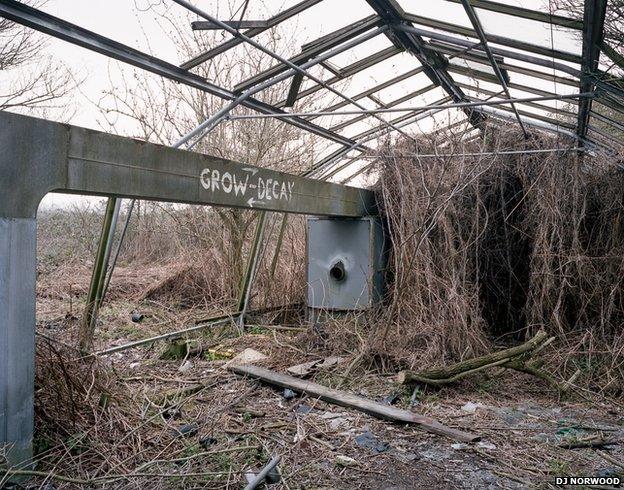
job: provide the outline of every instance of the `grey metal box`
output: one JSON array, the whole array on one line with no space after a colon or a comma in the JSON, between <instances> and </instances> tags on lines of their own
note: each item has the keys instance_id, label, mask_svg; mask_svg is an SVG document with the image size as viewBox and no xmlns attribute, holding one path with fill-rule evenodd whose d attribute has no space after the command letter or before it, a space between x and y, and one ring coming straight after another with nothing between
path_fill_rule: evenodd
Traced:
<instances>
[{"instance_id":1,"label":"grey metal box","mask_svg":"<svg viewBox=\"0 0 624 490\"><path fill-rule=\"evenodd\" d=\"M383 233L378 220L373 218L345 219L314 218L307 219L307 287L308 307L331 310L362 310L370 308L382 297L382 273L384 253L383 248Z\"/></svg>"}]
</instances>

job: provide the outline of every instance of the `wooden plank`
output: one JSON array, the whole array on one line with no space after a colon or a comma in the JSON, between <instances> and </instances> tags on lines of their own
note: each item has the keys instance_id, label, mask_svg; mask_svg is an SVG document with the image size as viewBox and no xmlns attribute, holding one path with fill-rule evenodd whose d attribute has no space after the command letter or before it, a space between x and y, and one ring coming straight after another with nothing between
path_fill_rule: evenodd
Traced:
<instances>
[{"instance_id":1,"label":"wooden plank","mask_svg":"<svg viewBox=\"0 0 624 490\"><path fill-rule=\"evenodd\" d=\"M326 402L358 410L378 418L402 423L415 424L421 427L428 432L444 436L464 442L477 442L481 437L445 426L432 418L409 411L387 405L365 398L323 386L319 384L275 372L261 367L250 365L232 365L227 368L237 374L257 379L279 387L292 389L294 391L318 398Z\"/></svg>"}]
</instances>

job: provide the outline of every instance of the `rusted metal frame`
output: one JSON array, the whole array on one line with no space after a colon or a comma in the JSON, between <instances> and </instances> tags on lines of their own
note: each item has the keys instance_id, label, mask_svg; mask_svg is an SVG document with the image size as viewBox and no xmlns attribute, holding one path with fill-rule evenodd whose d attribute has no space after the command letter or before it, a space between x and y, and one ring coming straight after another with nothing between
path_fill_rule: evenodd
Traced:
<instances>
[{"instance_id":1,"label":"rusted metal frame","mask_svg":"<svg viewBox=\"0 0 624 490\"><path fill-rule=\"evenodd\" d=\"M352 109L329 112L318 111L306 112L294 112L290 114L247 114L231 116L230 120L273 119L282 119L292 117L324 116L349 115L358 116L363 114L368 115L374 115L396 113L403 113L423 110L440 108L445 109L457 109L478 108L484 106L490 106L517 103L537 102L546 101L574 99L588 97L592 97L593 93L573 93L571 94L556 94L552 96L540 96L516 97L509 99L505 97L495 101L483 100L475 102L471 101L455 102L441 106L431 104L415 105L411 105L407 107L387 108L361 109ZM384 119L381 123L388 123ZM505 93L502 89L500 93Z\"/></svg>"},{"instance_id":2,"label":"rusted metal frame","mask_svg":"<svg viewBox=\"0 0 624 490\"><path fill-rule=\"evenodd\" d=\"M488 0L471 0L473 7L480 9L492 11L501 14L509 15L515 17L522 18L573 29L580 30L584 27L581 20L571 18L542 12L537 10L524 8L492 1ZM461 3L461 0L446 0L453 3Z\"/></svg>"},{"instance_id":3,"label":"rusted metal frame","mask_svg":"<svg viewBox=\"0 0 624 490\"><path fill-rule=\"evenodd\" d=\"M523 105L535 108L541 110L545 111L559 114L568 117L574 118L578 115L574 112L566 111L567 110L552 107L541 104L537 102L518 102L519 105ZM467 90L477 92L486 95L494 97L500 95L495 92L480 87L462 83L463 82L457 82L459 86ZM547 95L555 96L557 94L548 93ZM567 100L573 100L572 98Z\"/></svg>"},{"instance_id":4,"label":"rusted metal frame","mask_svg":"<svg viewBox=\"0 0 624 490\"><path fill-rule=\"evenodd\" d=\"M401 117L402 121L396 125L402 128L413 124L421 120L425 119L445 110L444 108L440 108L436 109L431 109L410 113L408 118L406 115ZM354 151L364 152L358 148L341 148L323 159L323 165L328 166L333 163L334 160L339 160L339 158L353 150ZM377 137L378 133L382 132L385 128L379 126L354 137L357 141L363 144ZM353 161L360 157L359 156L350 158L348 162L340 166L337 171L340 171L347 167ZM439 100L437 103L443 103L451 100L450 96ZM336 172L332 171L332 175ZM414 117L414 120L409 120Z\"/></svg>"},{"instance_id":5,"label":"rusted metal frame","mask_svg":"<svg viewBox=\"0 0 624 490\"><path fill-rule=\"evenodd\" d=\"M411 99L420 96L438 87L431 85L427 86L405 95L388 103L386 103L384 108L391 108ZM366 119L370 115L364 114L361 115L338 124L329 128L333 131L338 131L343 129L351 125Z\"/></svg>"},{"instance_id":6,"label":"rusted metal frame","mask_svg":"<svg viewBox=\"0 0 624 490\"><path fill-rule=\"evenodd\" d=\"M276 26L289 19L320 3L323 0L305 0L287 9L271 18L267 20L268 27L264 28L256 28L247 30L243 33L250 38L255 37L271 28ZM243 43L242 39L235 37L207 51L180 65L181 68L188 70L221 54Z\"/></svg>"},{"instance_id":7,"label":"rusted metal frame","mask_svg":"<svg viewBox=\"0 0 624 490\"><path fill-rule=\"evenodd\" d=\"M382 25L382 23L378 16L371 16L366 18L366 22L355 23L352 28L344 32L339 36L333 37L327 41L303 51L299 54L287 60L294 65L301 65L306 61L342 44L364 33ZM233 90L236 93L242 92L282 73L288 69L287 65L280 63L243 81L235 86Z\"/></svg>"},{"instance_id":8,"label":"rusted metal frame","mask_svg":"<svg viewBox=\"0 0 624 490\"><path fill-rule=\"evenodd\" d=\"M402 51L394 46L391 46L360 60L357 61L339 70L335 76L326 80L325 84L330 85L337 83L358 73L398 54ZM317 92L324 88L319 83L304 90L297 94L297 100ZM275 106L280 108L286 106L286 99L276 103ZM342 102L346 105L350 104L347 102ZM354 98L354 100L359 100L359 98Z\"/></svg>"},{"instance_id":9,"label":"rusted metal frame","mask_svg":"<svg viewBox=\"0 0 624 490\"><path fill-rule=\"evenodd\" d=\"M554 61L551 59L538 57L528 54L497 47L490 47L492 53L503 57L510 58L548 68L558 70L580 79L582 74L578 69L565 64ZM448 43L453 45L465 47L473 45L471 41L456 37L408 25L402 25L397 27L402 30L414 33L423 37Z\"/></svg>"},{"instance_id":10,"label":"rusted metal frame","mask_svg":"<svg viewBox=\"0 0 624 490\"><path fill-rule=\"evenodd\" d=\"M301 51L304 53L313 52L322 47L334 42L342 42L341 39L360 28L370 26L371 20L375 20L377 16L373 15L356 22L350 25L337 30L302 46ZM278 107L292 107L298 99L323 88L322 85L313 86L312 90L308 89L305 94L298 94L303 80L303 76L297 73L293 78L286 100L275 105ZM398 53L398 50L391 47L383 50L353 64L351 69L356 73L391 56ZM324 83L330 84L349 76L348 72L349 66L344 70L344 74L339 70L323 65L321 65L333 73L335 77Z\"/></svg>"},{"instance_id":11,"label":"rusted metal frame","mask_svg":"<svg viewBox=\"0 0 624 490\"><path fill-rule=\"evenodd\" d=\"M267 87L285 79L295 73L301 73L310 79L322 85L329 91L348 101L360 109L366 109L341 92L326 84L321 80L304 69L328 59L343 51L385 32L389 27L381 25L373 30L366 29L354 39L347 40L332 48L324 48L323 53L308 62L304 63L300 66L281 56L250 38L223 23L214 17L185 0L173 0L174 2L201 17L218 25L231 34L242 39L250 45L275 59L281 63L279 74L248 89L231 103L220 110L210 120L205 123L206 127L210 127L213 119L217 122L227 114L236 105L251 94L256 93ZM372 116L393 129L400 131L377 115Z\"/></svg>"},{"instance_id":12,"label":"rusted metal frame","mask_svg":"<svg viewBox=\"0 0 624 490\"><path fill-rule=\"evenodd\" d=\"M483 64L483 58L473 53L462 53L459 47L472 45L469 41L452 37L434 32L414 28L418 32L425 37L442 41L448 44L430 43L428 45L429 49L440 53L449 54L464 59ZM494 55L510 58L548 68L557 70L573 76L577 79L581 79L581 71L566 65L549 60L535 57L516 52L493 47L489 47ZM513 65L506 62L499 63L500 68L510 71L513 71L544 79L551 80L555 79L561 83L567 84L573 86L577 86L578 82L574 80L557 76L551 74ZM402 28L411 31L413 28L401 26ZM450 46L455 44L457 48Z\"/></svg>"},{"instance_id":13,"label":"rusted metal frame","mask_svg":"<svg viewBox=\"0 0 624 490\"><path fill-rule=\"evenodd\" d=\"M466 13L469 18L478 37L481 43L481 49L485 52L491 66L494 71L496 76L508 99L512 99L507 84L507 82L488 44L488 41L479 18L476 12L471 5L469 0L462 0L462 4ZM511 103L511 107L524 134L525 138L529 136L520 117L517 111L515 104Z\"/></svg>"},{"instance_id":14,"label":"rusted metal frame","mask_svg":"<svg viewBox=\"0 0 624 490\"><path fill-rule=\"evenodd\" d=\"M602 41L604 33L604 23L606 11L607 0L584 0L583 34L582 49L583 58L581 69L582 73L587 74L594 74L598 69L600 53L600 45ZM577 134L582 141L585 137L589 124L592 99L584 99L579 101L577 124ZM579 84L579 89L585 92L593 92L596 86L592 79L588 77L582 77Z\"/></svg>"},{"instance_id":15,"label":"rusted metal frame","mask_svg":"<svg viewBox=\"0 0 624 490\"><path fill-rule=\"evenodd\" d=\"M320 37L306 43L301 46L301 51L304 52L317 49L322 46L340 39L346 36L349 36L351 31L362 28L367 29L371 22L375 20L378 16L374 15L370 15L343 27L339 28Z\"/></svg>"},{"instance_id":16,"label":"rusted metal frame","mask_svg":"<svg viewBox=\"0 0 624 490\"><path fill-rule=\"evenodd\" d=\"M298 93L303 82L304 77L302 73L296 73L292 78L291 84L286 98L285 107L293 107L294 104L297 98ZM307 59L303 61L308 61Z\"/></svg>"},{"instance_id":17,"label":"rusted metal frame","mask_svg":"<svg viewBox=\"0 0 624 490\"><path fill-rule=\"evenodd\" d=\"M581 56L568 52L549 48L506 37L487 33L485 35L488 42L549 57L580 64L581 62ZM472 29L459 25L406 12L405 19L413 23L427 27L433 28L468 37L477 38L477 33Z\"/></svg>"},{"instance_id":18,"label":"rusted metal frame","mask_svg":"<svg viewBox=\"0 0 624 490\"><path fill-rule=\"evenodd\" d=\"M338 76L340 75L339 68L334 65L330 62L327 61L320 63L320 67L321 66L335 75Z\"/></svg>"},{"instance_id":19,"label":"rusted metal frame","mask_svg":"<svg viewBox=\"0 0 624 490\"><path fill-rule=\"evenodd\" d=\"M418 59L426 74L434 84L438 85L457 102L465 101L465 97L446 69L447 61L443 56L429 50L422 37L412 31L407 31L402 27L413 27L405 18L406 13L401 7L396 0L365 0L373 9L393 30L387 35L393 44L407 51ZM474 127L480 127L485 120L485 116L480 112L472 109L466 109L465 112Z\"/></svg>"},{"instance_id":20,"label":"rusted metal frame","mask_svg":"<svg viewBox=\"0 0 624 490\"><path fill-rule=\"evenodd\" d=\"M563 127L558 121L543 117L535 117L533 114L523 119L526 125L537 128L537 129L552 132L566 136L578 142L578 138L574 130L570 130ZM515 116L507 111L492 107L484 107L483 110L487 112L491 117L492 123L496 123L496 121L501 119L506 121L511 120L515 121ZM602 146L610 152L614 151L610 148L593 141L586 141L587 144L594 145L596 149Z\"/></svg>"},{"instance_id":21,"label":"rusted metal frame","mask_svg":"<svg viewBox=\"0 0 624 490\"><path fill-rule=\"evenodd\" d=\"M233 100L237 97L233 92L210 83L202 78L176 66L100 35L71 23L14 0L0 0L0 15L18 23L55 37L145 70L227 100ZM352 146L353 142L338 134L334 134L322 127L302 119L290 118L288 123L322 137L347 146ZM250 97L242 105L262 113L273 113L284 112L271 105Z\"/></svg>"},{"instance_id":22,"label":"rusted metal frame","mask_svg":"<svg viewBox=\"0 0 624 490\"><path fill-rule=\"evenodd\" d=\"M428 43L429 48L437 52L447 54L449 55L448 60L450 61L455 58L469 59L486 66L490 64L489 59L484 51L475 51L482 43L478 43L470 48L465 48L461 49L456 44L430 39ZM504 57L497 55L495 57L497 63L504 63Z\"/></svg>"},{"instance_id":23,"label":"rusted metal frame","mask_svg":"<svg viewBox=\"0 0 624 490\"><path fill-rule=\"evenodd\" d=\"M450 71L462 74L466 76L492 83L496 83L496 79L489 73L476 70L455 65L449 67ZM510 82L507 86L511 89L546 97L555 97L557 94L521 84ZM468 89L477 90L477 87L472 85L457 82L461 87ZM567 99L566 102L573 105L578 105L578 101L574 99Z\"/></svg>"},{"instance_id":24,"label":"rusted metal frame","mask_svg":"<svg viewBox=\"0 0 624 490\"><path fill-rule=\"evenodd\" d=\"M343 184L352 180L356 177L365 172L376 163L374 161L365 165L354 173L340 181ZM429 117L440 111L431 111L431 114L425 114L416 118L414 121L407 121L401 124L403 127L408 126L415 123L424 118ZM456 125L460 124L469 123L469 119L467 118L451 125L451 126ZM481 133L475 135L473 139L482 139ZM470 131L481 130L478 128L474 128ZM340 171L347 167L348 165L343 165L344 168L341 168ZM448 129L450 126L448 126L443 129Z\"/></svg>"},{"instance_id":25,"label":"rusted metal frame","mask_svg":"<svg viewBox=\"0 0 624 490\"><path fill-rule=\"evenodd\" d=\"M619 130L624 132L624 124L613 119L603 114L599 113L592 109L591 110L591 116L600 121L606 124Z\"/></svg>"},{"instance_id":26,"label":"rusted metal frame","mask_svg":"<svg viewBox=\"0 0 624 490\"><path fill-rule=\"evenodd\" d=\"M247 29L258 28L265 29L269 28L268 21L266 20L242 20L238 21L234 20L223 20L222 22L236 29ZM219 30L222 28L217 25L211 22L205 21L195 21L191 22L191 26L192 30Z\"/></svg>"},{"instance_id":27,"label":"rusted metal frame","mask_svg":"<svg viewBox=\"0 0 624 490\"><path fill-rule=\"evenodd\" d=\"M395 125L399 123L414 117L415 116L428 112L430 110L419 111L416 115L414 112L408 113L388 121ZM375 132L379 132L384 129L379 126L369 129L352 137L352 139L358 140L371 134ZM453 100L453 97L449 95L432 103L434 105L443 104L452 100ZM440 108L435 111L442 111L447 109L445 108ZM466 99L465 102L469 102L468 97L465 96Z\"/></svg>"},{"instance_id":28,"label":"rusted metal frame","mask_svg":"<svg viewBox=\"0 0 624 490\"><path fill-rule=\"evenodd\" d=\"M490 47L491 51L497 55L525 62L531 64L562 72L573 77L578 80L588 77L596 86L596 88L618 97L624 97L624 90L611 84L604 80L604 74L598 70L589 73L583 72L575 68L565 64L557 62L551 59L541 58L526 54L500 48ZM401 25L396 28L410 32L413 32L423 37L434 39L459 46L469 47L472 45L470 41L406 25ZM513 71L545 79L553 79L559 83L571 84L570 79L559 77L553 77L543 72L504 63L499 63L499 66L509 71ZM433 50L442 52L448 48L429 44L429 48ZM457 55L470 60L470 54L465 54L461 55Z\"/></svg>"},{"instance_id":29,"label":"rusted metal frame","mask_svg":"<svg viewBox=\"0 0 624 490\"><path fill-rule=\"evenodd\" d=\"M523 116L532 118L555 125L558 125L567 129L573 130L575 129L575 125L564 121L560 121L541 114L536 114L528 111L518 110L518 113ZM509 108L505 106L498 106L497 109L512 113L514 112ZM469 99L477 101L480 100L476 97L468 96Z\"/></svg>"},{"instance_id":30,"label":"rusted metal frame","mask_svg":"<svg viewBox=\"0 0 624 490\"><path fill-rule=\"evenodd\" d=\"M579 143L588 144L591 146L602 146L611 151L616 151L611 147L609 147L603 143L590 139L586 137L581 140L575 132L576 128L576 125L568 123L564 121L557 120L540 114L537 114L526 111L519 110L518 112L523 116L547 123L555 127L561 127L567 129L577 139ZM623 146L624 144L612 135L607 134L592 126L589 126L590 129L596 132L612 142ZM511 112L508 108L504 106L496 107L496 110L501 110L507 112Z\"/></svg>"},{"instance_id":31,"label":"rusted metal frame","mask_svg":"<svg viewBox=\"0 0 624 490\"><path fill-rule=\"evenodd\" d=\"M606 55L615 65L624 70L624 57L620 54L603 40L600 44L601 52Z\"/></svg>"},{"instance_id":32,"label":"rusted metal frame","mask_svg":"<svg viewBox=\"0 0 624 490\"><path fill-rule=\"evenodd\" d=\"M79 339L80 343L79 348L84 351L90 348L93 340L93 334L96 325L98 313L102 298L102 293L108 268L108 263L112 241L112 236L115 232L115 225L121 200L116 197L110 197L107 201L102 228L95 257L84 311L82 319L82 334Z\"/></svg>"},{"instance_id":33,"label":"rusted metal frame","mask_svg":"<svg viewBox=\"0 0 624 490\"><path fill-rule=\"evenodd\" d=\"M574 131L576 126L572 124L568 123L539 114L534 114L534 113L520 110L520 115L538 120L555 126L560 126L566 129L570 130L570 134L565 133L568 136L573 136L580 141L578 137ZM539 107L540 110L548 110L552 113L566 115L571 114L573 118L577 115L560 109L549 108L543 107ZM589 127L591 129L601 134L606 138L618 144L621 144L618 139L611 135L604 133L592 126ZM601 146L600 143L586 137L583 142L592 146ZM499 110L509 112L507 108L503 106L496 108ZM615 151L610 147L604 147L610 151ZM523 103L527 105L531 105L533 104ZM475 87L471 90L477 90ZM526 121L530 125L528 121Z\"/></svg>"},{"instance_id":34,"label":"rusted metal frame","mask_svg":"<svg viewBox=\"0 0 624 490\"><path fill-rule=\"evenodd\" d=\"M387 80L352 97L355 100L359 100L377 92L401 82L424 71L423 67L418 67ZM348 105L348 102L342 101L334 104L323 110L330 111L342 108ZM438 86L434 84L429 85L432 87ZM311 120L315 118L310 118Z\"/></svg>"}]
</instances>

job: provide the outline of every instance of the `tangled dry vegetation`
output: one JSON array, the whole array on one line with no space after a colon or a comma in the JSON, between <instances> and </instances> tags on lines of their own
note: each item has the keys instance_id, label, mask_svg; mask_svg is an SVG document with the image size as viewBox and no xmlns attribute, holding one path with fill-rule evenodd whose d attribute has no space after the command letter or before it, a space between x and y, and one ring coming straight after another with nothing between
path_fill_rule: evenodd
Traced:
<instances>
[{"instance_id":1,"label":"tangled dry vegetation","mask_svg":"<svg viewBox=\"0 0 624 490\"><path fill-rule=\"evenodd\" d=\"M349 449L353 458L364 458L344 429L330 427L333 408L305 398L286 403L278 392L241 379L219 368L223 362L213 348L238 351L251 346L269 355L268 366L276 369L335 353L349 361L313 378L322 384L357 392L365 388L379 400L398 388L400 406L410 408L420 402L420 410L468 430L474 430L456 397L477 397L469 382L423 393L396 387L385 375L406 368L422 370L461 361L519 343L541 330L556 338L542 353L544 368L557 380L568 380L575 372L576 395L621 396L624 376L624 232L624 175L604 157L579 159L567 142L536 133L526 142L516 132L490 129L485 143L459 143L463 134L444 134L381 148L374 171L380 176L377 190L392 248L387 269L388 290L382 307L374 313L307 328L301 316L276 312L251 325L244 336L238 337L236 328L206 331L195 340L194 356L175 361L159 359L162 342L102 359L83 356L72 347L89 279L89 268L98 234L98 213L74 211L67 221L56 215L44 216L40 240L39 317L36 380L37 470L37 485L53 480L58 487L182 488L240 486L245 468L260 468L274 453L286 456L284 489L296 484L311 485L325 479L336 487L376 487L380 475L398 474L397 486L413 484L413 462L396 463L413 449L413 437L433 461L423 456L420 480L445 486L445 473L435 464L438 458L457 458L434 445L431 437L376 423L373 427L392 441L398 453L369 460L348 470L332 463L336 455ZM228 272L246 256L255 221L248 215L236 215L240 228L224 229L212 210L152 207L137 212L100 319L97 348L175 330L214 313L231 310L237 292ZM289 219L280 240L281 220L269 219L270 239L266 241L252 299L252 308L302 302L305 290L305 235L301 218ZM491 407L478 418L495 426L490 435L514 467L529 468L520 479L501 463L494 472L524 486L527 481L575 468L599 468L601 459L594 455L576 459L554 452L550 441L538 446L521 431L552 431L548 424L520 428L512 442L499 427L509 408L496 406L495 397L481 393ZM466 458L464 472L486 471L498 451L486 448ZM531 390L526 375L519 375L521 388L504 395L523 404ZM483 151L535 150L560 147L561 152L479 155ZM128 322L134 307L149 312L140 327ZM548 414L537 412L544 421L556 418L557 406ZM179 370L189 358L195 366L187 374ZM240 243L239 253L231 254L229 244ZM570 466L562 469L555 464L560 459ZM552 468L542 468L545 460L554 461ZM279 242L282 255L274 257ZM312 412L298 409L309 404Z\"/></svg>"},{"instance_id":2,"label":"tangled dry vegetation","mask_svg":"<svg viewBox=\"0 0 624 490\"><path fill-rule=\"evenodd\" d=\"M392 245L389 263L388 303L366 336L365 346L370 357L388 368L444 365L491 351L493 340L525 340L542 328L556 338L548 365L565 380L580 369L579 385L621 394L624 375L624 305L623 301L624 235L624 174L613 163L619 156L578 159L576 151L568 151L570 142L535 133L527 142L515 131L491 128L485 143L460 144L461 134L409 141L382 150L377 169L380 175L378 190ZM560 148L561 152L478 155L485 151L534 150Z\"/></svg>"}]
</instances>

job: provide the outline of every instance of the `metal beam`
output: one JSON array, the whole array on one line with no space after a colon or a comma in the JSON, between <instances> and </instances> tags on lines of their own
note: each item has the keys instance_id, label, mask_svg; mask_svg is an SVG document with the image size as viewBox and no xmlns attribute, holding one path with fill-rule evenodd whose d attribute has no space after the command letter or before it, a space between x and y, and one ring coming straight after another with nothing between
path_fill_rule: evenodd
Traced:
<instances>
[{"instance_id":1,"label":"metal beam","mask_svg":"<svg viewBox=\"0 0 624 490\"><path fill-rule=\"evenodd\" d=\"M233 103L235 103L242 98L247 98L249 94L257 92L262 88L273 84L294 73L300 73L317 83L322 85L329 91L348 101L355 106L363 109L365 108L352 99L341 92L328 85L305 69L310 66L327 60L336 54L358 45L388 30L388 26L382 25L372 30L368 29L369 32L365 29L363 33L356 38L340 43L340 45L332 49L326 49L314 59L308 62L304 63L300 66L274 52L250 38L226 25L222 24L223 28L230 33L242 39L247 43L280 62L284 66L288 67L287 71L275 76L269 80L258 84L250 88ZM176 3L205 19L221 25L220 21L204 11L195 6L187 0L172 0ZM231 105L219 111L215 118L221 117L219 113L223 114L224 109L227 113ZM387 122L374 114L374 117L391 127L393 126ZM400 131L398 128L391 128L395 130Z\"/></svg>"},{"instance_id":2,"label":"metal beam","mask_svg":"<svg viewBox=\"0 0 624 490\"><path fill-rule=\"evenodd\" d=\"M285 104L284 103L285 107L293 107L298 95L301 85L303 82L303 74L298 73L293 76Z\"/></svg>"},{"instance_id":3,"label":"metal beam","mask_svg":"<svg viewBox=\"0 0 624 490\"><path fill-rule=\"evenodd\" d=\"M448 70L454 73L461 74L465 76L488 82L493 84L497 84L497 80L495 76L489 73L459 65L449 64ZM529 86L512 82L508 83L509 88L522 91L540 96L551 97L558 95L551 92L539 89ZM573 99L569 99L568 102L572 104L577 104L577 101ZM461 86L465 85L457 82ZM475 89L472 85L471 88Z\"/></svg>"},{"instance_id":4,"label":"metal beam","mask_svg":"<svg viewBox=\"0 0 624 490\"><path fill-rule=\"evenodd\" d=\"M425 87L407 94L384 105L384 109L389 109L409 100L424 94L436 88L434 85L429 85ZM369 116L367 114L364 114L335 125L330 128L333 131L338 131L343 129L351 125L363 120Z\"/></svg>"},{"instance_id":5,"label":"metal beam","mask_svg":"<svg viewBox=\"0 0 624 490\"><path fill-rule=\"evenodd\" d=\"M582 46L583 60L581 67L582 73L591 75L595 73L598 69L600 53L600 46L602 42L604 34L604 23L606 11L607 0L585 0L584 5L583 36L583 42ZM585 137L588 130L592 99L586 99L579 101L577 124L577 134L582 141ZM589 93L595 91L595 84L591 78L584 77L580 79L579 89Z\"/></svg>"},{"instance_id":6,"label":"metal beam","mask_svg":"<svg viewBox=\"0 0 624 490\"><path fill-rule=\"evenodd\" d=\"M515 39L493 34L487 33L485 35L488 42L549 57L580 64L581 62L581 56L573 53L549 48ZM413 23L432 28L443 30L451 33L474 38L478 37L476 32L472 29L459 25L410 13L406 13L405 18ZM473 7L475 2L472 2Z\"/></svg>"},{"instance_id":7,"label":"metal beam","mask_svg":"<svg viewBox=\"0 0 624 490\"><path fill-rule=\"evenodd\" d=\"M583 24L580 20L543 12L535 9L529 9L507 4L500 3L488 0L472 0L473 7L498 13L555 25L572 29L582 30ZM453 3L461 3L461 0L446 0Z\"/></svg>"},{"instance_id":8,"label":"metal beam","mask_svg":"<svg viewBox=\"0 0 624 490\"><path fill-rule=\"evenodd\" d=\"M92 274L82 321L82 328L80 333L79 344L80 349L85 352L91 348L93 339L93 334L96 324L98 311L101 303L111 250L112 241L115 231L121 200L111 196L107 201L103 224L93 267Z\"/></svg>"},{"instance_id":9,"label":"metal beam","mask_svg":"<svg viewBox=\"0 0 624 490\"><path fill-rule=\"evenodd\" d=\"M236 21L228 20L224 20L220 21L231 27L237 29L261 28L265 29L269 27L269 22L265 20L244 20ZM208 21L193 21L191 25L192 30L221 30L222 28L216 24Z\"/></svg>"},{"instance_id":10,"label":"metal beam","mask_svg":"<svg viewBox=\"0 0 624 490\"><path fill-rule=\"evenodd\" d=\"M227 100L234 100L237 96L232 92L208 82L202 78L176 66L68 22L14 0L0 0L0 15L21 24L107 56L143 69ZM288 123L317 135L350 147L354 142L305 120L289 119ZM242 105L262 113L275 113L284 112L271 105L249 97Z\"/></svg>"},{"instance_id":11,"label":"metal beam","mask_svg":"<svg viewBox=\"0 0 624 490\"><path fill-rule=\"evenodd\" d=\"M299 54L289 59L292 64L299 65L303 63L307 60L338 46L382 24L378 16L372 15L353 24L347 30L341 29L339 35L332 36L322 43L314 45L304 50ZM236 85L233 90L237 93L247 90L257 85L286 71L289 67L284 64L280 63Z\"/></svg>"},{"instance_id":12,"label":"metal beam","mask_svg":"<svg viewBox=\"0 0 624 490\"><path fill-rule=\"evenodd\" d=\"M371 109L343 110L330 112L316 111L274 115L252 114L248 114L232 116L231 120L267 119L274 118L280 119L284 118L293 117L325 116L346 115L375 115L385 113L389 113L410 112L431 109L457 109L476 108L484 106L497 105L503 105L519 103L552 100L562 100L589 97L592 97L592 93L575 94L557 94L547 97L541 96L510 98L512 99L504 98L495 101L487 100L459 102L454 102L450 104L441 106L433 104L427 104L416 106L401 107L397 108L386 107ZM384 119L381 123L388 123Z\"/></svg>"},{"instance_id":13,"label":"metal beam","mask_svg":"<svg viewBox=\"0 0 624 490\"><path fill-rule=\"evenodd\" d=\"M338 41L346 36L349 36L354 29L367 28L371 21L380 20L376 15L371 15L343 27L330 32L301 46L301 51L304 52L317 49L321 46Z\"/></svg>"},{"instance_id":14,"label":"metal beam","mask_svg":"<svg viewBox=\"0 0 624 490\"><path fill-rule=\"evenodd\" d=\"M491 66L494 71L496 76L508 99L512 99L507 85L507 81L500 68L498 63L490 49L487 38L484 31L479 18L476 12L471 5L470 0L461 0L465 10L481 43L480 47L486 54ZM511 107L524 134L525 138L529 136L515 106L515 104L511 103Z\"/></svg>"},{"instance_id":15,"label":"metal beam","mask_svg":"<svg viewBox=\"0 0 624 490\"><path fill-rule=\"evenodd\" d=\"M196 153L184 151L69 125L3 112L0 119L3 152L0 156L0 174L4 175L0 183L0 216L34 218L40 199L48 192L64 192L221 206L317 215L355 217L374 213L374 196L370 191L337 185ZM40 146L49 148L49 158L39 161L31 159L32 149Z\"/></svg>"},{"instance_id":16,"label":"metal beam","mask_svg":"<svg viewBox=\"0 0 624 490\"><path fill-rule=\"evenodd\" d=\"M355 100L359 100L403 81L424 71L423 67L418 67L416 68L389 79L366 90L352 97ZM345 107L349 103L345 101L341 101L326 108L325 111L333 111ZM427 87L433 87L437 86L436 84L432 84Z\"/></svg>"},{"instance_id":17,"label":"metal beam","mask_svg":"<svg viewBox=\"0 0 624 490\"><path fill-rule=\"evenodd\" d=\"M576 118L576 113L564 110L560 108L556 108L544 105L537 102L529 102L525 101L523 102L518 102L519 105L523 105L548 112L555 113L572 118ZM459 86L467 90L473 91L491 97L500 96L495 92L491 91L478 86L474 86L467 84L457 82ZM552 93L547 92L542 94L546 97L557 97L557 95ZM574 101L574 99L566 99L566 102Z\"/></svg>"},{"instance_id":18,"label":"metal beam","mask_svg":"<svg viewBox=\"0 0 624 490\"><path fill-rule=\"evenodd\" d=\"M391 46L338 70L335 76L326 80L324 84L332 85L343 80L396 55L402 51L401 49ZM322 84L315 84L297 94L297 100L304 97L312 94L324 88ZM286 106L286 99L274 105L279 108ZM342 101L345 106L350 102ZM354 100L359 100L360 98L353 97Z\"/></svg>"},{"instance_id":19,"label":"metal beam","mask_svg":"<svg viewBox=\"0 0 624 490\"><path fill-rule=\"evenodd\" d=\"M440 52L452 53L455 56L467 59L475 59L470 57L469 53L462 52L459 47L471 47L475 50L479 49L471 41L411 26L402 25L397 28L399 29L414 33L427 38L439 40L449 44L458 46L456 50L437 44L428 44L429 49ZM491 52L496 55L521 61L550 69L551 70L557 70L570 75L578 79L582 78L582 73L577 69L565 64L556 62L551 59L541 58L523 53L495 47L490 47ZM500 64L500 66L510 71L533 73L540 77L549 76L546 73L506 64ZM478 58L476 62L482 62ZM551 79L554 77L549 75Z\"/></svg>"},{"instance_id":20,"label":"metal beam","mask_svg":"<svg viewBox=\"0 0 624 490\"><path fill-rule=\"evenodd\" d=\"M446 110L446 108L442 108L438 109L424 109L419 111L408 113L390 120L390 123L395 124L395 125L415 117L419 115L424 114L431 112L432 114L428 114L427 117L431 115L436 112L440 112ZM377 127L369 129L354 136L352 138L356 140L363 138L372 134L377 133L383 130L383 126L379 125ZM443 98L435 101L431 104L434 105L444 104L454 99L452 96L447 96ZM465 96L466 102L469 102L469 98Z\"/></svg>"},{"instance_id":21,"label":"metal beam","mask_svg":"<svg viewBox=\"0 0 624 490\"><path fill-rule=\"evenodd\" d=\"M447 60L442 56L429 50L421 37L413 32L409 32L399 27L412 25L405 20L405 12L396 0L366 0L376 13L391 27L392 31L388 36L395 45L409 52L416 57L424 69L425 73L433 83L440 86L457 102L466 101L465 97L460 88L456 86L452 78L446 69ZM473 126L480 127L485 120L484 116L478 111L471 109L464 109Z\"/></svg>"},{"instance_id":22,"label":"metal beam","mask_svg":"<svg viewBox=\"0 0 624 490\"><path fill-rule=\"evenodd\" d=\"M304 0L267 20L267 27L250 29L244 32L245 36L251 38L255 37L269 29L278 25L283 22L320 3L323 0ZM182 69L188 70L221 54L243 43L243 40L239 38L234 38L228 40L212 49L198 55L192 59L180 65Z\"/></svg>"},{"instance_id":23,"label":"metal beam","mask_svg":"<svg viewBox=\"0 0 624 490\"><path fill-rule=\"evenodd\" d=\"M535 119L544 122L551 124L555 126L560 126L567 129L573 130L576 127L572 124L564 121L562 121L540 114L533 113L528 111L518 110L518 113L522 116ZM513 114L514 112L513 110L507 107L503 106L497 106L496 110L504 111ZM470 100L478 101L478 98L469 96Z\"/></svg>"},{"instance_id":24,"label":"metal beam","mask_svg":"<svg viewBox=\"0 0 624 490\"><path fill-rule=\"evenodd\" d=\"M615 65L624 70L624 57L620 54L603 40L600 44L601 51L612 61Z\"/></svg>"}]
</instances>

